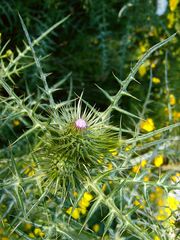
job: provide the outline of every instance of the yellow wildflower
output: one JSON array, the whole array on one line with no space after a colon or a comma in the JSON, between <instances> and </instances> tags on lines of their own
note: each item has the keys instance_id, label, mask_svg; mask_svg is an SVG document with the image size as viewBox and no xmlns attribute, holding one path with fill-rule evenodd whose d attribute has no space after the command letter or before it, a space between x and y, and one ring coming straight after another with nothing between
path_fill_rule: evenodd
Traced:
<instances>
[{"instance_id":1,"label":"yellow wildflower","mask_svg":"<svg viewBox=\"0 0 180 240\"><path fill-rule=\"evenodd\" d=\"M153 120L154 119L148 118L147 119L141 122L140 125L141 130L143 130L149 132L153 131L155 128Z\"/></svg>"},{"instance_id":2,"label":"yellow wildflower","mask_svg":"<svg viewBox=\"0 0 180 240\"><path fill-rule=\"evenodd\" d=\"M149 177L148 176L144 176L143 180L146 182L150 181L149 180Z\"/></svg>"},{"instance_id":3,"label":"yellow wildflower","mask_svg":"<svg viewBox=\"0 0 180 240\"><path fill-rule=\"evenodd\" d=\"M141 163L141 167L145 167L147 164L147 160L142 160Z\"/></svg>"},{"instance_id":4,"label":"yellow wildflower","mask_svg":"<svg viewBox=\"0 0 180 240\"><path fill-rule=\"evenodd\" d=\"M140 76L142 77L146 74L147 70L145 65L144 64L140 66L138 70Z\"/></svg>"},{"instance_id":5,"label":"yellow wildflower","mask_svg":"<svg viewBox=\"0 0 180 240\"><path fill-rule=\"evenodd\" d=\"M168 28L172 28L175 22L175 17L173 12L170 12L167 16L168 21L169 19L168 24Z\"/></svg>"},{"instance_id":6,"label":"yellow wildflower","mask_svg":"<svg viewBox=\"0 0 180 240\"><path fill-rule=\"evenodd\" d=\"M156 77L154 77L153 76L152 81L154 84L159 84L160 83L160 79Z\"/></svg>"},{"instance_id":7,"label":"yellow wildflower","mask_svg":"<svg viewBox=\"0 0 180 240\"><path fill-rule=\"evenodd\" d=\"M35 236L32 232L28 234L30 238L35 238Z\"/></svg>"},{"instance_id":8,"label":"yellow wildflower","mask_svg":"<svg viewBox=\"0 0 180 240\"><path fill-rule=\"evenodd\" d=\"M131 145L127 145L129 146L126 146L125 151L127 151L131 150Z\"/></svg>"},{"instance_id":9,"label":"yellow wildflower","mask_svg":"<svg viewBox=\"0 0 180 240\"><path fill-rule=\"evenodd\" d=\"M140 205L139 201L137 200L136 200L132 203L136 206Z\"/></svg>"},{"instance_id":10,"label":"yellow wildflower","mask_svg":"<svg viewBox=\"0 0 180 240\"><path fill-rule=\"evenodd\" d=\"M170 94L169 99L169 101L171 105L175 105L176 103L176 99L174 95L172 94Z\"/></svg>"},{"instance_id":11,"label":"yellow wildflower","mask_svg":"<svg viewBox=\"0 0 180 240\"><path fill-rule=\"evenodd\" d=\"M9 238L7 237L2 237L1 240L9 240Z\"/></svg>"},{"instance_id":12,"label":"yellow wildflower","mask_svg":"<svg viewBox=\"0 0 180 240\"><path fill-rule=\"evenodd\" d=\"M137 174L138 172L139 174L140 169L140 165L135 165L134 167L133 165L132 172Z\"/></svg>"},{"instance_id":13,"label":"yellow wildflower","mask_svg":"<svg viewBox=\"0 0 180 240\"><path fill-rule=\"evenodd\" d=\"M140 49L141 53L145 53L146 52L146 48L145 45L141 44L140 45Z\"/></svg>"},{"instance_id":14,"label":"yellow wildflower","mask_svg":"<svg viewBox=\"0 0 180 240\"><path fill-rule=\"evenodd\" d=\"M86 208L79 208L79 210L84 216L86 214L87 210Z\"/></svg>"},{"instance_id":15,"label":"yellow wildflower","mask_svg":"<svg viewBox=\"0 0 180 240\"><path fill-rule=\"evenodd\" d=\"M32 177L34 174L35 176L35 169L34 171L35 164L32 164L32 166L27 167L24 172L27 176Z\"/></svg>"},{"instance_id":16,"label":"yellow wildflower","mask_svg":"<svg viewBox=\"0 0 180 240\"><path fill-rule=\"evenodd\" d=\"M157 235L155 236L154 236L153 240L160 240L160 239Z\"/></svg>"},{"instance_id":17,"label":"yellow wildflower","mask_svg":"<svg viewBox=\"0 0 180 240\"><path fill-rule=\"evenodd\" d=\"M156 220L160 221L164 221L167 217L165 215L159 214L156 216Z\"/></svg>"},{"instance_id":18,"label":"yellow wildflower","mask_svg":"<svg viewBox=\"0 0 180 240\"><path fill-rule=\"evenodd\" d=\"M173 117L175 121L178 121L180 118L180 112L174 111L173 112Z\"/></svg>"},{"instance_id":19,"label":"yellow wildflower","mask_svg":"<svg viewBox=\"0 0 180 240\"><path fill-rule=\"evenodd\" d=\"M90 205L90 201L93 199L93 195L91 193L87 192L85 192L83 196L79 202L78 203L79 207L80 207L79 209L80 213L84 214L82 215L86 214L87 210L86 208Z\"/></svg>"},{"instance_id":20,"label":"yellow wildflower","mask_svg":"<svg viewBox=\"0 0 180 240\"><path fill-rule=\"evenodd\" d=\"M82 208L87 208L90 204L90 202L83 198L79 201L78 205Z\"/></svg>"},{"instance_id":21,"label":"yellow wildflower","mask_svg":"<svg viewBox=\"0 0 180 240\"><path fill-rule=\"evenodd\" d=\"M176 173L176 175L172 176L171 175L171 180L174 182L180 182L180 173Z\"/></svg>"},{"instance_id":22,"label":"yellow wildflower","mask_svg":"<svg viewBox=\"0 0 180 240\"><path fill-rule=\"evenodd\" d=\"M173 211L177 210L178 208L179 205L180 207L180 201L178 201L175 197L171 196L170 197L169 195L167 200L169 208Z\"/></svg>"},{"instance_id":23,"label":"yellow wildflower","mask_svg":"<svg viewBox=\"0 0 180 240\"><path fill-rule=\"evenodd\" d=\"M156 218L158 221L163 221L167 219L171 214L171 210L168 208L164 208L164 207L160 209L158 215L157 214Z\"/></svg>"},{"instance_id":24,"label":"yellow wildflower","mask_svg":"<svg viewBox=\"0 0 180 240\"><path fill-rule=\"evenodd\" d=\"M35 228L34 230L34 234L37 236L39 236L39 234L41 231L41 229L39 228Z\"/></svg>"},{"instance_id":25,"label":"yellow wildflower","mask_svg":"<svg viewBox=\"0 0 180 240\"><path fill-rule=\"evenodd\" d=\"M73 207L71 207L67 209L66 212L66 213L70 215L75 219L81 218L80 217L80 209L78 208L74 208L74 209L73 211Z\"/></svg>"},{"instance_id":26,"label":"yellow wildflower","mask_svg":"<svg viewBox=\"0 0 180 240\"><path fill-rule=\"evenodd\" d=\"M88 201L91 201L93 199L93 195L91 193L87 192L85 192L83 196L84 199Z\"/></svg>"},{"instance_id":27,"label":"yellow wildflower","mask_svg":"<svg viewBox=\"0 0 180 240\"><path fill-rule=\"evenodd\" d=\"M163 155L159 155L155 157L154 160L154 164L156 167L160 167L163 163Z\"/></svg>"},{"instance_id":28,"label":"yellow wildflower","mask_svg":"<svg viewBox=\"0 0 180 240\"><path fill-rule=\"evenodd\" d=\"M152 67L150 68L155 68L156 66L157 65L153 62L153 64L152 62L150 66Z\"/></svg>"},{"instance_id":29,"label":"yellow wildflower","mask_svg":"<svg viewBox=\"0 0 180 240\"><path fill-rule=\"evenodd\" d=\"M175 219L171 218L169 219L170 225L174 225L175 223Z\"/></svg>"},{"instance_id":30,"label":"yellow wildflower","mask_svg":"<svg viewBox=\"0 0 180 240\"><path fill-rule=\"evenodd\" d=\"M140 42L139 47L141 53L144 53L148 50L149 46L148 42Z\"/></svg>"},{"instance_id":31,"label":"yellow wildflower","mask_svg":"<svg viewBox=\"0 0 180 240\"><path fill-rule=\"evenodd\" d=\"M168 208L164 208L164 212L168 215L168 218L171 214L171 210Z\"/></svg>"},{"instance_id":32,"label":"yellow wildflower","mask_svg":"<svg viewBox=\"0 0 180 240\"><path fill-rule=\"evenodd\" d=\"M139 172L141 168L144 168L147 164L147 160L142 160L140 164L134 165L132 168L132 172L137 173Z\"/></svg>"},{"instance_id":33,"label":"yellow wildflower","mask_svg":"<svg viewBox=\"0 0 180 240\"><path fill-rule=\"evenodd\" d=\"M144 207L137 199L133 202L134 205L139 207L141 209L145 208Z\"/></svg>"},{"instance_id":34,"label":"yellow wildflower","mask_svg":"<svg viewBox=\"0 0 180 240\"><path fill-rule=\"evenodd\" d=\"M169 0L169 6L171 11L175 11L175 9L176 9L179 2L179 0Z\"/></svg>"},{"instance_id":35,"label":"yellow wildflower","mask_svg":"<svg viewBox=\"0 0 180 240\"><path fill-rule=\"evenodd\" d=\"M171 180L174 182L176 182L176 176L171 176Z\"/></svg>"},{"instance_id":36,"label":"yellow wildflower","mask_svg":"<svg viewBox=\"0 0 180 240\"><path fill-rule=\"evenodd\" d=\"M110 152L113 156L117 156L118 154L118 153L117 149L111 149Z\"/></svg>"},{"instance_id":37,"label":"yellow wildflower","mask_svg":"<svg viewBox=\"0 0 180 240\"><path fill-rule=\"evenodd\" d=\"M32 171L29 171L28 176L31 177L35 175L35 171L34 170L30 170Z\"/></svg>"},{"instance_id":38,"label":"yellow wildflower","mask_svg":"<svg viewBox=\"0 0 180 240\"><path fill-rule=\"evenodd\" d=\"M100 225L99 224L95 224L95 226L94 224L92 228L94 232L98 232L100 229Z\"/></svg>"},{"instance_id":39,"label":"yellow wildflower","mask_svg":"<svg viewBox=\"0 0 180 240\"><path fill-rule=\"evenodd\" d=\"M45 233L40 230L42 229L38 228L35 228L34 230L34 234L37 236L44 237L45 235Z\"/></svg>"},{"instance_id":40,"label":"yellow wildflower","mask_svg":"<svg viewBox=\"0 0 180 240\"><path fill-rule=\"evenodd\" d=\"M112 163L108 163L107 166L108 170L112 170L113 168L113 167Z\"/></svg>"}]
</instances>

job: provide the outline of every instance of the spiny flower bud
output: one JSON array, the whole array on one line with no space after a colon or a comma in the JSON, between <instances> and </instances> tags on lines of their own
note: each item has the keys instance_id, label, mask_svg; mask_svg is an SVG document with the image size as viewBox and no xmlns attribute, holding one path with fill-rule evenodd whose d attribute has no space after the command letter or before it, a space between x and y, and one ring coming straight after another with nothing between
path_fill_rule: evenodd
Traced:
<instances>
[{"instance_id":1,"label":"spiny flower bud","mask_svg":"<svg viewBox=\"0 0 180 240\"><path fill-rule=\"evenodd\" d=\"M57 117L58 123L53 122L53 125L50 125L48 130L42 142L40 151L38 152L37 156L39 160L39 165L49 181L54 182L57 189L62 186L67 186L70 181L74 183L86 176L87 172L102 166L103 162L99 163L98 159L103 155L107 160L110 156L110 150L116 148L118 143L118 137L109 124L108 126L105 121L95 109L88 110L87 106L83 112L80 101L74 107L68 106L63 108L58 119Z\"/></svg>"}]
</instances>

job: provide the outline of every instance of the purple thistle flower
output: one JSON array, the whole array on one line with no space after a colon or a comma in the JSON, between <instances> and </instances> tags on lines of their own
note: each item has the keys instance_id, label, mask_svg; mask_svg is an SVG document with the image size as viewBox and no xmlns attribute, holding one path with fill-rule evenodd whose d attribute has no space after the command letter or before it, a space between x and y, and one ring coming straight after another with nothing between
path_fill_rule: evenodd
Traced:
<instances>
[{"instance_id":1,"label":"purple thistle flower","mask_svg":"<svg viewBox=\"0 0 180 240\"><path fill-rule=\"evenodd\" d=\"M79 118L79 119L75 121L75 124L76 128L80 129L84 129L88 126L87 125L86 121L81 118Z\"/></svg>"}]
</instances>

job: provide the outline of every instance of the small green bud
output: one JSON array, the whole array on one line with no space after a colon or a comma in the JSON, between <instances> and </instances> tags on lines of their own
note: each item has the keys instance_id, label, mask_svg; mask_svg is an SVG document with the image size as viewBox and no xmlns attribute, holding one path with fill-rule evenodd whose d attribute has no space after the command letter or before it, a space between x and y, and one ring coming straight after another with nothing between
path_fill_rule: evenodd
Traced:
<instances>
[{"instance_id":1,"label":"small green bud","mask_svg":"<svg viewBox=\"0 0 180 240\"><path fill-rule=\"evenodd\" d=\"M5 55L7 58L11 56L12 54L13 56L13 53L10 49L6 51Z\"/></svg>"}]
</instances>

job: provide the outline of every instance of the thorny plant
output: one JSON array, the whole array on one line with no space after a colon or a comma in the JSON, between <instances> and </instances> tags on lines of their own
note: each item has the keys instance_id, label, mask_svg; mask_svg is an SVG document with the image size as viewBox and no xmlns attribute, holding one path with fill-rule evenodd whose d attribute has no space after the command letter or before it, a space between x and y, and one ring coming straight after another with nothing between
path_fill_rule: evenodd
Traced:
<instances>
[{"instance_id":1,"label":"thorny plant","mask_svg":"<svg viewBox=\"0 0 180 240\"><path fill-rule=\"evenodd\" d=\"M175 225L166 225L163 221L176 215L177 208L165 219L161 221L157 220L157 209L151 201L150 196L156 188L162 190L166 199L174 191L180 190L177 182L173 184L169 181L169 177L175 173L173 171L167 174L163 174L155 169L151 180L144 180L145 175L148 174L148 169L153 168L152 160L158 155L171 150L170 156L175 154L175 146L178 138L173 136L175 130L180 124L176 123L146 134L140 134L140 124L143 119L150 95L150 89L141 114L135 115L121 108L119 103L124 94L134 100L138 100L128 92L128 87L132 81L136 81L135 76L139 68L150 55L173 39L174 35L157 44L148 50L131 70L130 74L123 81L114 76L121 87L113 97L106 91L98 87L110 102L109 107L103 112L98 111L84 100L82 96L70 101L71 96L65 101L58 103L54 101L53 95L63 83L69 79L69 75L53 86L49 87L47 81L48 74L43 72L41 62L42 58L36 56L35 47L43 38L67 19L67 17L54 25L38 38L32 42L23 21L20 16L21 23L27 39L24 51L17 50L17 56L11 55L8 62L1 58L0 81L1 88L5 90L7 96L1 96L0 108L2 124L0 128L16 119L24 124L27 130L5 149L1 149L0 174L0 213L2 230L12 239L61 239L154 239L154 236L159 236L163 239L176 239ZM38 94L34 96L27 94L20 96L14 91L15 84L14 76L33 64L35 64L44 87L38 89ZM139 123L135 123L135 130L121 128L121 120L119 127L109 124L114 111L127 115L133 119L139 119ZM147 160L145 170L138 174L132 175L130 170L137 164L143 167L142 160ZM33 63L23 64L22 60L26 58L30 51L34 59ZM92 228L95 223L102 227L97 235L97 228ZM127 139L121 139L124 133L131 137ZM0 54L3 56L7 43L1 50ZM159 139L155 138L158 134L162 135ZM34 229L34 234L28 229ZM146 207L141 207L143 202ZM153 138L152 142L147 140Z\"/></svg>"}]
</instances>

